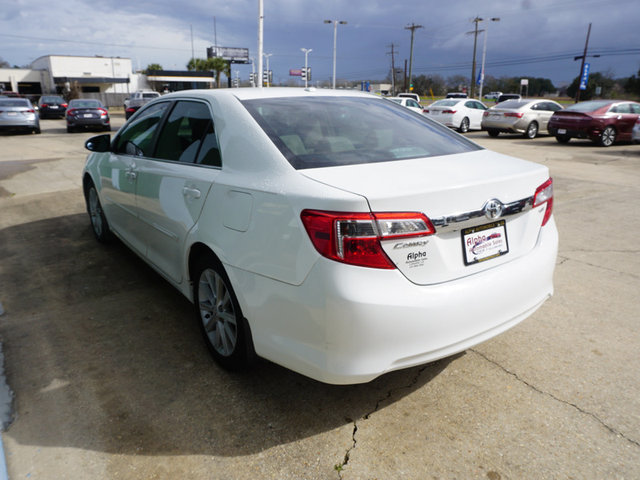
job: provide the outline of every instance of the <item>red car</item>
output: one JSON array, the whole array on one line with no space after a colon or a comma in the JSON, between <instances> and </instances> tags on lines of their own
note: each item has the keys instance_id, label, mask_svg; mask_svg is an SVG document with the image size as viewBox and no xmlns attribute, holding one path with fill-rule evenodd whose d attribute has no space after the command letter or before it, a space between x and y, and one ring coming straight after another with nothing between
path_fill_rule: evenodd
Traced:
<instances>
[{"instance_id":1,"label":"red car","mask_svg":"<svg viewBox=\"0 0 640 480\"><path fill-rule=\"evenodd\" d=\"M630 141L633 127L640 114L640 103L620 100L595 100L577 103L553 114L548 123L548 132L556 137L557 142L566 143L572 138L588 138L602 146L608 147L617 141Z\"/></svg>"}]
</instances>

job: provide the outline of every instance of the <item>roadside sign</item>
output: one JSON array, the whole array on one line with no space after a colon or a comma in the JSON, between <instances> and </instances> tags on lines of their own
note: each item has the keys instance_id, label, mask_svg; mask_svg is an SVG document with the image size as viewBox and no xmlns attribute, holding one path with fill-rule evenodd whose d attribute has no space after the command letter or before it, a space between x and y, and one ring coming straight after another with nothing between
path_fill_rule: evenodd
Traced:
<instances>
[{"instance_id":1,"label":"roadside sign","mask_svg":"<svg viewBox=\"0 0 640 480\"><path fill-rule=\"evenodd\" d=\"M590 65L589 63L585 63L584 66L583 71L581 77L579 90L586 90L589 75Z\"/></svg>"}]
</instances>

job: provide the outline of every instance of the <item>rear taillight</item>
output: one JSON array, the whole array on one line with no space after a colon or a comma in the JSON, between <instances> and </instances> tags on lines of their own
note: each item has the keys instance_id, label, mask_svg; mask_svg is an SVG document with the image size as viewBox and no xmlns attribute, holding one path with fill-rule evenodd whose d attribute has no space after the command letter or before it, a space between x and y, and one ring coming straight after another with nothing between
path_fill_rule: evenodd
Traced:
<instances>
[{"instance_id":1,"label":"rear taillight","mask_svg":"<svg viewBox=\"0 0 640 480\"><path fill-rule=\"evenodd\" d=\"M509 117L522 118L523 116L523 112L506 112L503 114L505 117Z\"/></svg>"},{"instance_id":2,"label":"rear taillight","mask_svg":"<svg viewBox=\"0 0 640 480\"><path fill-rule=\"evenodd\" d=\"M453 110L449 109L447 110L443 110L442 113L445 114L455 114L456 112L456 110Z\"/></svg>"},{"instance_id":3,"label":"rear taillight","mask_svg":"<svg viewBox=\"0 0 640 480\"><path fill-rule=\"evenodd\" d=\"M137 110L131 107L130 107L126 109L126 112L131 113L133 113Z\"/></svg>"},{"instance_id":4,"label":"rear taillight","mask_svg":"<svg viewBox=\"0 0 640 480\"><path fill-rule=\"evenodd\" d=\"M68 116L72 116L76 114L76 109L72 109L74 108L67 110L66 113Z\"/></svg>"},{"instance_id":5,"label":"rear taillight","mask_svg":"<svg viewBox=\"0 0 640 480\"><path fill-rule=\"evenodd\" d=\"M549 219L552 213L553 209L553 182L551 178L537 188L534 197L533 204L533 208L544 205L546 202L546 210L542 222L542 226L545 226Z\"/></svg>"},{"instance_id":6,"label":"rear taillight","mask_svg":"<svg viewBox=\"0 0 640 480\"><path fill-rule=\"evenodd\" d=\"M429 110L427 109L423 109L423 113L429 113Z\"/></svg>"},{"instance_id":7,"label":"rear taillight","mask_svg":"<svg viewBox=\"0 0 640 480\"><path fill-rule=\"evenodd\" d=\"M432 235L435 230L429 219L423 213L409 212L365 213L352 213L305 210L301 214L301 219L314 246L318 252L329 259L348 264L373 268L388 269L396 268L384 252L380 243L383 240Z\"/></svg>"},{"instance_id":8,"label":"rear taillight","mask_svg":"<svg viewBox=\"0 0 640 480\"><path fill-rule=\"evenodd\" d=\"M68 104L64 103L61 104L61 105L63 108L67 108Z\"/></svg>"},{"instance_id":9,"label":"rear taillight","mask_svg":"<svg viewBox=\"0 0 640 480\"><path fill-rule=\"evenodd\" d=\"M483 114L484 117L488 117L490 115L488 111L484 111Z\"/></svg>"},{"instance_id":10,"label":"rear taillight","mask_svg":"<svg viewBox=\"0 0 640 480\"><path fill-rule=\"evenodd\" d=\"M105 116L107 115L107 111L105 109L101 108L97 108L97 109L100 113L101 116Z\"/></svg>"},{"instance_id":11,"label":"rear taillight","mask_svg":"<svg viewBox=\"0 0 640 480\"><path fill-rule=\"evenodd\" d=\"M45 108L49 106L48 104L43 104L42 103L41 108Z\"/></svg>"}]
</instances>

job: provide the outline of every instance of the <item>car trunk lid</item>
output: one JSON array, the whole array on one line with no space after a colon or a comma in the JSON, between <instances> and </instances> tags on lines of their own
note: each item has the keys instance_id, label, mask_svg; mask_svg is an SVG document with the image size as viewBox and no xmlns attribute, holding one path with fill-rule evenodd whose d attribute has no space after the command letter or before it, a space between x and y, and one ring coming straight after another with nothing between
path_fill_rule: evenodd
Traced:
<instances>
[{"instance_id":1,"label":"car trunk lid","mask_svg":"<svg viewBox=\"0 0 640 480\"><path fill-rule=\"evenodd\" d=\"M532 208L532 201L537 188L550 178L547 167L484 150L462 154L373 164L368 164L364 175L362 166L348 166L306 170L302 173L315 180L365 197L373 213L392 212L422 212L432 221L436 231L433 235L381 241L382 248L398 269L411 281L417 284L434 284L448 281L490 268L527 254L536 244L546 206ZM503 210L493 219L487 211L492 208Z\"/></svg>"}]
</instances>

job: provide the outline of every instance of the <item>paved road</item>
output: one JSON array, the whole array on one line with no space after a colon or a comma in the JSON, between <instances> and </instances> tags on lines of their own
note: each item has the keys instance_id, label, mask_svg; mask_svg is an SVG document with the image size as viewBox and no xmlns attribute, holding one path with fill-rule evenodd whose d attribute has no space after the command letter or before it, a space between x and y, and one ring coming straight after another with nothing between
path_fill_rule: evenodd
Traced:
<instances>
[{"instance_id":1,"label":"paved road","mask_svg":"<svg viewBox=\"0 0 640 480\"><path fill-rule=\"evenodd\" d=\"M15 393L15 420L3 437L11 479L387 479L640 479L640 423L639 254L640 145L623 145L605 149L577 141L563 147L547 136L530 141L514 136L489 137L478 132L467 135L488 148L549 165L555 182L555 215L562 240L555 279L556 295L529 319L507 333L453 358L386 375L366 385L328 387L264 361L244 375L230 375L214 365L201 341L188 302L121 245L104 247L94 242L84 210L79 175L85 155L82 144L91 134L66 134L62 121L44 120L42 136L0 136L0 301L4 308L0 324L8 380Z\"/></svg>"}]
</instances>

